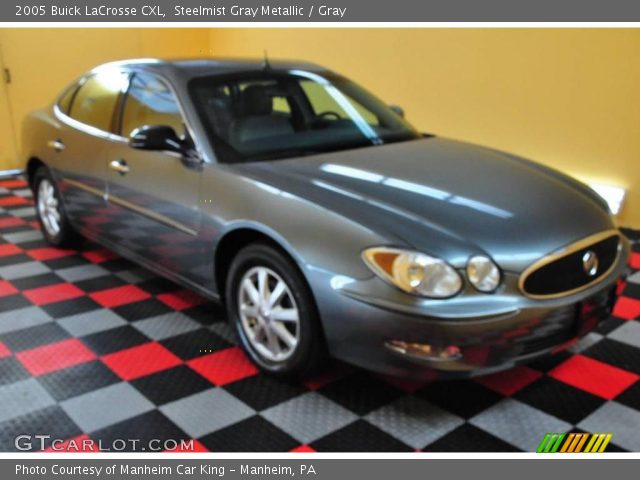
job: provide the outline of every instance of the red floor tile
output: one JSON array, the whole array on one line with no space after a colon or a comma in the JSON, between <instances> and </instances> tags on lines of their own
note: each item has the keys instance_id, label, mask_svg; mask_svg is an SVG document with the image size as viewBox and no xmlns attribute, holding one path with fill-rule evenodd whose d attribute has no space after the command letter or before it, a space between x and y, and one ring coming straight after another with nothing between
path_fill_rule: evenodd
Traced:
<instances>
[{"instance_id":1,"label":"red floor tile","mask_svg":"<svg viewBox=\"0 0 640 480\"><path fill-rule=\"evenodd\" d=\"M629 261L631 267L635 270L640 270L640 253L636 252L632 253L631 253Z\"/></svg>"},{"instance_id":2,"label":"red floor tile","mask_svg":"<svg viewBox=\"0 0 640 480\"><path fill-rule=\"evenodd\" d=\"M23 252L23 250L17 246L13 244L4 244L0 245L0 257L5 256L7 256L19 254Z\"/></svg>"},{"instance_id":3,"label":"red floor tile","mask_svg":"<svg viewBox=\"0 0 640 480\"><path fill-rule=\"evenodd\" d=\"M550 371L548 375L558 380L593 394L609 400L613 399L632 384L636 382L640 377L633 373L604 363L581 355L575 355Z\"/></svg>"},{"instance_id":4,"label":"red floor tile","mask_svg":"<svg viewBox=\"0 0 640 480\"><path fill-rule=\"evenodd\" d=\"M6 197L0 198L0 207L9 206L26 205L30 203L28 200L23 197L19 196L8 196Z\"/></svg>"},{"instance_id":5,"label":"red floor tile","mask_svg":"<svg viewBox=\"0 0 640 480\"><path fill-rule=\"evenodd\" d=\"M0 280L0 297L2 297L18 293L18 290L8 281L4 280Z\"/></svg>"},{"instance_id":6,"label":"red floor tile","mask_svg":"<svg viewBox=\"0 0 640 480\"><path fill-rule=\"evenodd\" d=\"M124 286L116 287L96 292L89 295L92 299L99 303L106 308L112 308L123 305L147 299L151 297L151 295L143 290L133 285L126 285Z\"/></svg>"},{"instance_id":7,"label":"red floor tile","mask_svg":"<svg viewBox=\"0 0 640 480\"><path fill-rule=\"evenodd\" d=\"M38 376L90 361L96 358L96 355L78 339L69 339L28 350L19 352L15 356L32 375Z\"/></svg>"},{"instance_id":8,"label":"red floor tile","mask_svg":"<svg viewBox=\"0 0 640 480\"><path fill-rule=\"evenodd\" d=\"M0 228L12 227L13 226L22 225L26 223L23 219L15 217L8 217L6 218L0 218Z\"/></svg>"},{"instance_id":9,"label":"red floor tile","mask_svg":"<svg viewBox=\"0 0 640 480\"><path fill-rule=\"evenodd\" d=\"M110 260L115 259L120 257L117 254L109 250L104 249L96 250L85 252L81 255L93 263L101 263Z\"/></svg>"},{"instance_id":10,"label":"red floor tile","mask_svg":"<svg viewBox=\"0 0 640 480\"><path fill-rule=\"evenodd\" d=\"M11 355L11 352L6 345L2 342L0 342L0 358L3 358Z\"/></svg>"},{"instance_id":11,"label":"red floor tile","mask_svg":"<svg viewBox=\"0 0 640 480\"><path fill-rule=\"evenodd\" d=\"M84 296L86 293L71 283L62 283L59 284L36 288L24 291L22 294L33 303L40 306Z\"/></svg>"},{"instance_id":12,"label":"red floor tile","mask_svg":"<svg viewBox=\"0 0 640 480\"><path fill-rule=\"evenodd\" d=\"M290 452L295 453L313 453L317 451L313 449L313 448L307 445L301 445L291 450L290 451Z\"/></svg>"},{"instance_id":13,"label":"red floor tile","mask_svg":"<svg viewBox=\"0 0 640 480\"><path fill-rule=\"evenodd\" d=\"M120 377L127 381L164 370L178 365L183 362L176 356L160 344L153 342L130 348L106 355L101 357L101 361Z\"/></svg>"},{"instance_id":14,"label":"red floor tile","mask_svg":"<svg viewBox=\"0 0 640 480\"><path fill-rule=\"evenodd\" d=\"M187 365L208 380L217 385L223 385L234 382L253 375L257 374L258 370L238 347L232 347L218 352L200 357L187 362Z\"/></svg>"},{"instance_id":15,"label":"red floor tile","mask_svg":"<svg viewBox=\"0 0 640 480\"><path fill-rule=\"evenodd\" d=\"M0 187L4 188L13 189L18 189L25 188L28 186L27 182L21 179L8 179L0 181Z\"/></svg>"},{"instance_id":16,"label":"red floor tile","mask_svg":"<svg viewBox=\"0 0 640 480\"><path fill-rule=\"evenodd\" d=\"M205 303L207 300L194 292L187 290L178 290L178 291L160 294L156 298L168 306L175 310L182 310Z\"/></svg>"},{"instance_id":17,"label":"red floor tile","mask_svg":"<svg viewBox=\"0 0 640 480\"><path fill-rule=\"evenodd\" d=\"M477 378L476 382L503 395L508 396L512 395L542 376L540 372L525 366L517 366L517 367L501 372Z\"/></svg>"},{"instance_id":18,"label":"red floor tile","mask_svg":"<svg viewBox=\"0 0 640 480\"><path fill-rule=\"evenodd\" d=\"M640 300L632 298L626 297L619 297L614 307L612 314L613 315L620 318L630 320L640 317Z\"/></svg>"},{"instance_id":19,"label":"red floor tile","mask_svg":"<svg viewBox=\"0 0 640 480\"><path fill-rule=\"evenodd\" d=\"M74 251L76 250L53 248L55 247L45 247L25 251L27 252L25 253L36 260L43 261L50 260L63 257L72 255L78 252Z\"/></svg>"}]
</instances>

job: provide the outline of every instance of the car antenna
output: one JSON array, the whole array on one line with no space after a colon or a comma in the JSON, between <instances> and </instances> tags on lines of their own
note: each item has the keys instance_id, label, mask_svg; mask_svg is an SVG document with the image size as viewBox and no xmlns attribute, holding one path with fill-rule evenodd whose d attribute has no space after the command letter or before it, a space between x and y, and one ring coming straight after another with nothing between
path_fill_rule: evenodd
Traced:
<instances>
[{"instance_id":1,"label":"car antenna","mask_svg":"<svg viewBox=\"0 0 640 480\"><path fill-rule=\"evenodd\" d=\"M267 51L265 48L264 53L264 69L265 71L269 71L271 70L271 66L269 62Z\"/></svg>"}]
</instances>

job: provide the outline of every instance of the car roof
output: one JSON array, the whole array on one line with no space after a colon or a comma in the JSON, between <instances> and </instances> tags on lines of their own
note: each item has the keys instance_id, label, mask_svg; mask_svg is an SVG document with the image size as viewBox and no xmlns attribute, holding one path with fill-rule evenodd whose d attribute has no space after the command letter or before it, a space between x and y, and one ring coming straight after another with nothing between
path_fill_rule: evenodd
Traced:
<instances>
[{"instance_id":1,"label":"car roof","mask_svg":"<svg viewBox=\"0 0 640 480\"><path fill-rule=\"evenodd\" d=\"M263 70L267 64L265 58L206 58L168 59L147 58L143 59L134 59L105 63L91 70L96 72L106 69L128 67L134 69L141 69L170 76L180 76L195 77L208 75L229 74ZM268 59L268 68L277 71L300 70L315 72L327 71L325 67L309 62L294 60Z\"/></svg>"}]
</instances>

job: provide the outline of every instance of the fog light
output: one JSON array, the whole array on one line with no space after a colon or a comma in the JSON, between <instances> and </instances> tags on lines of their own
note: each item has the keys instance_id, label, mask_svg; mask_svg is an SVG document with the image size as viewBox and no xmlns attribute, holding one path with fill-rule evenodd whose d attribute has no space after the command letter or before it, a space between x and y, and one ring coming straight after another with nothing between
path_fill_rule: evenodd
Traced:
<instances>
[{"instance_id":1,"label":"fog light","mask_svg":"<svg viewBox=\"0 0 640 480\"><path fill-rule=\"evenodd\" d=\"M446 361L462 359L462 355L459 347L455 345L451 345L443 347L420 343L407 342L398 340L390 340L384 343L387 348L403 355L425 358L426 359Z\"/></svg>"}]
</instances>

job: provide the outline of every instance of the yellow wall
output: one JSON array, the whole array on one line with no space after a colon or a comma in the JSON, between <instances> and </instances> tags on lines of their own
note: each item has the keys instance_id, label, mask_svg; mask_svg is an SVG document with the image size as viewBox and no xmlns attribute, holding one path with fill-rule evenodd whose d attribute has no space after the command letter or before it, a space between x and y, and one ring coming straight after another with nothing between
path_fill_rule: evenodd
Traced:
<instances>
[{"instance_id":1,"label":"yellow wall","mask_svg":"<svg viewBox=\"0 0 640 480\"><path fill-rule=\"evenodd\" d=\"M189 56L261 56L266 48L272 58L299 58L321 63L358 81L390 103L403 105L409 119L422 130L500 148L541 161L583 179L624 186L629 192L619 223L640 227L640 29L260 29L167 29L0 29L0 41L5 65L12 70L12 82L7 88L14 123L18 128L25 113L50 102L66 83L98 63L117 59L150 56L172 57Z\"/></svg>"},{"instance_id":2,"label":"yellow wall","mask_svg":"<svg viewBox=\"0 0 640 480\"><path fill-rule=\"evenodd\" d=\"M11 116L11 109L7 93L7 86L5 82L1 82L0 87L0 131L3 135L0 135L0 171L5 170L10 170L18 168L18 163L17 152L15 142L15 138ZM2 60L1 49L0 43L0 75L4 69L4 64Z\"/></svg>"},{"instance_id":3,"label":"yellow wall","mask_svg":"<svg viewBox=\"0 0 640 480\"><path fill-rule=\"evenodd\" d=\"M271 57L299 58L317 62L343 73L364 85L386 101L403 105L410 121L423 130L504 149L548 164L582 179L623 186L628 189L626 203L619 218L621 224L640 226L640 29L216 29L210 33L211 46L217 56L262 56L265 48Z\"/></svg>"},{"instance_id":4,"label":"yellow wall","mask_svg":"<svg viewBox=\"0 0 640 480\"><path fill-rule=\"evenodd\" d=\"M168 57L208 56L209 40L208 30L201 29L57 29L0 29L0 41L5 66L10 69L12 80L7 89L13 116L13 122L19 132L22 119L26 113L50 103L63 87L83 73L100 63L128 58L151 57L161 56Z\"/></svg>"}]
</instances>

